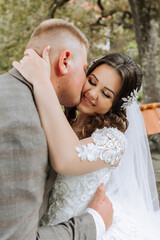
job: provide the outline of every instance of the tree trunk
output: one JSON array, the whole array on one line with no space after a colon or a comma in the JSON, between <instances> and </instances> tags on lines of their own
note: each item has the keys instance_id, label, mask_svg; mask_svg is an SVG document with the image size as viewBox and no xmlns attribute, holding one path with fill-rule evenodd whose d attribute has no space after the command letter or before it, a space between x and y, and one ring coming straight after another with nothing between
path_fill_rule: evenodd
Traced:
<instances>
[{"instance_id":1,"label":"tree trunk","mask_svg":"<svg viewBox=\"0 0 160 240\"><path fill-rule=\"evenodd\" d=\"M160 26L160 12L158 0L128 0L130 5L134 21L134 25L137 43L139 52L140 62L143 74L143 88L144 100L143 98L144 103L156 102L160 102Z\"/></svg>"}]
</instances>

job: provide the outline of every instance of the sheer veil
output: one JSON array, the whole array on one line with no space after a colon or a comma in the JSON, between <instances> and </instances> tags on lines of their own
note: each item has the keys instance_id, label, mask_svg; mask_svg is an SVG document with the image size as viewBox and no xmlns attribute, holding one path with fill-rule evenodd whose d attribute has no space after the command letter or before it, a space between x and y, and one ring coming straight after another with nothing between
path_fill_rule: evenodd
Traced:
<instances>
[{"instance_id":1,"label":"sheer veil","mask_svg":"<svg viewBox=\"0 0 160 240\"><path fill-rule=\"evenodd\" d=\"M142 214L142 221L144 221L144 214L148 212L152 214L158 212L159 207L159 203L154 171L146 131L142 115L138 105L135 100L131 106L127 106L127 118L129 122L128 130L127 128L125 135L128 141L128 144L126 152L122 160L120 165L112 172L111 181L107 187L107 192L111 197L117 200L126 211L130 215L137 218L137 212L139 221Z\"/></svg>"}]
</instances>

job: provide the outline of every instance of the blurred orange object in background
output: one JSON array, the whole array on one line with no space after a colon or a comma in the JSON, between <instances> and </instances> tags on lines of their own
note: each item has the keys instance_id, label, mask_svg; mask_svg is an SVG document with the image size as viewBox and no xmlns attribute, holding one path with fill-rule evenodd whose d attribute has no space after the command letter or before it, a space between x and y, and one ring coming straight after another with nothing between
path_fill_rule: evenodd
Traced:
<instances>
[{"instance_id":1,"label":"blurred orange object in background","mask_svg":"<svg viewBox=\"0 0 160 240\"><path fill-rule=\"evenodd\" d=\"M144 120L146 128L147 134L148 135L159 133L160 133L160 103L152 103L148 104L145 104L140 106L140 109L142 113Z\"/></svg>"}]
</instances>

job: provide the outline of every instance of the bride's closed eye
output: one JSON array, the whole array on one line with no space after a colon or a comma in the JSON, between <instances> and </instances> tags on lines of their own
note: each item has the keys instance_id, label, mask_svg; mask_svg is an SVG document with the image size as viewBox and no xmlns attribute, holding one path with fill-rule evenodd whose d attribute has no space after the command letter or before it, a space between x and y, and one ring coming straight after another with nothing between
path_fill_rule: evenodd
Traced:
<instances>
[{"instance_id":1,"label":"bride's closed eye","mask_svg":"<svg viewBox=\"0 0 160 240\"><path fill-rule=\"evenodd\" d=\"M107 98L111 98L110 94L109 96L105 91L102 91L103 96L105 96Z\"/></svg>"},{"instance_id":2,"label":"bride's closed eye","mask_svg":"<svg viewBox=\"0 0 160 240\"><path fill-rule=\"evenodd\" d=\"M96 86L96 83L94 79L91 78L93 77L88 77L88 81L90 85L95 86ZM107 98L111 98L111 97L108 93L103 90L102 91L102 95Z\"/></svg>"},{"instance_id":3,"label":"bride's closed eye","mask_svg":"<svg viewBox=\"0 0 160 240\"><path fill-rule=\"evenodd\" d=\"M94 82L95 81L90 78L88 78L88 81L91 85L96 86L96 83Z\"/></svg>"}]
</instances>

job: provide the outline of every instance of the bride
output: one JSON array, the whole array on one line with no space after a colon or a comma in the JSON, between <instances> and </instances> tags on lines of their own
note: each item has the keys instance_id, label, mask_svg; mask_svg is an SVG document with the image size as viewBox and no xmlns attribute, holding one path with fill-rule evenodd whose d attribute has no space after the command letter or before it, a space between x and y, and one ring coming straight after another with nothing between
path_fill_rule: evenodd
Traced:
<instances>
[{"instance_id":1,"label":"bride","mask_svg":"<svg viewBox=\"0 0 160 240\"><path fill-rule=\"evenodd\" d=\"M87 74L87 78L82 91L81 101L76 108L65 108L66 118L63 112L53 87L50 80L49 47L44 50L42 59L31 49L25 51L25 57L19 62L14 62L13 65L33 86L35 99L39 113L42 125L44 129L48 143L51 164L54 169L59 173L50 195L48 209L41 221L40 225L53 225L67 220L72 217L80 214L84 212L93 196L99 184L103 181L107 186L107 193L113 205L114 211L113 223L101 238L105 240L156 240L160 239L160 233L159 226L160 222L159 205L152 163L143 121L139 108L136 102L136 95L141 86L142 76L140 70L131 58L120 53L115 53L107 55L93 62L89 68Z\"/></svg>"}]
</instances>

